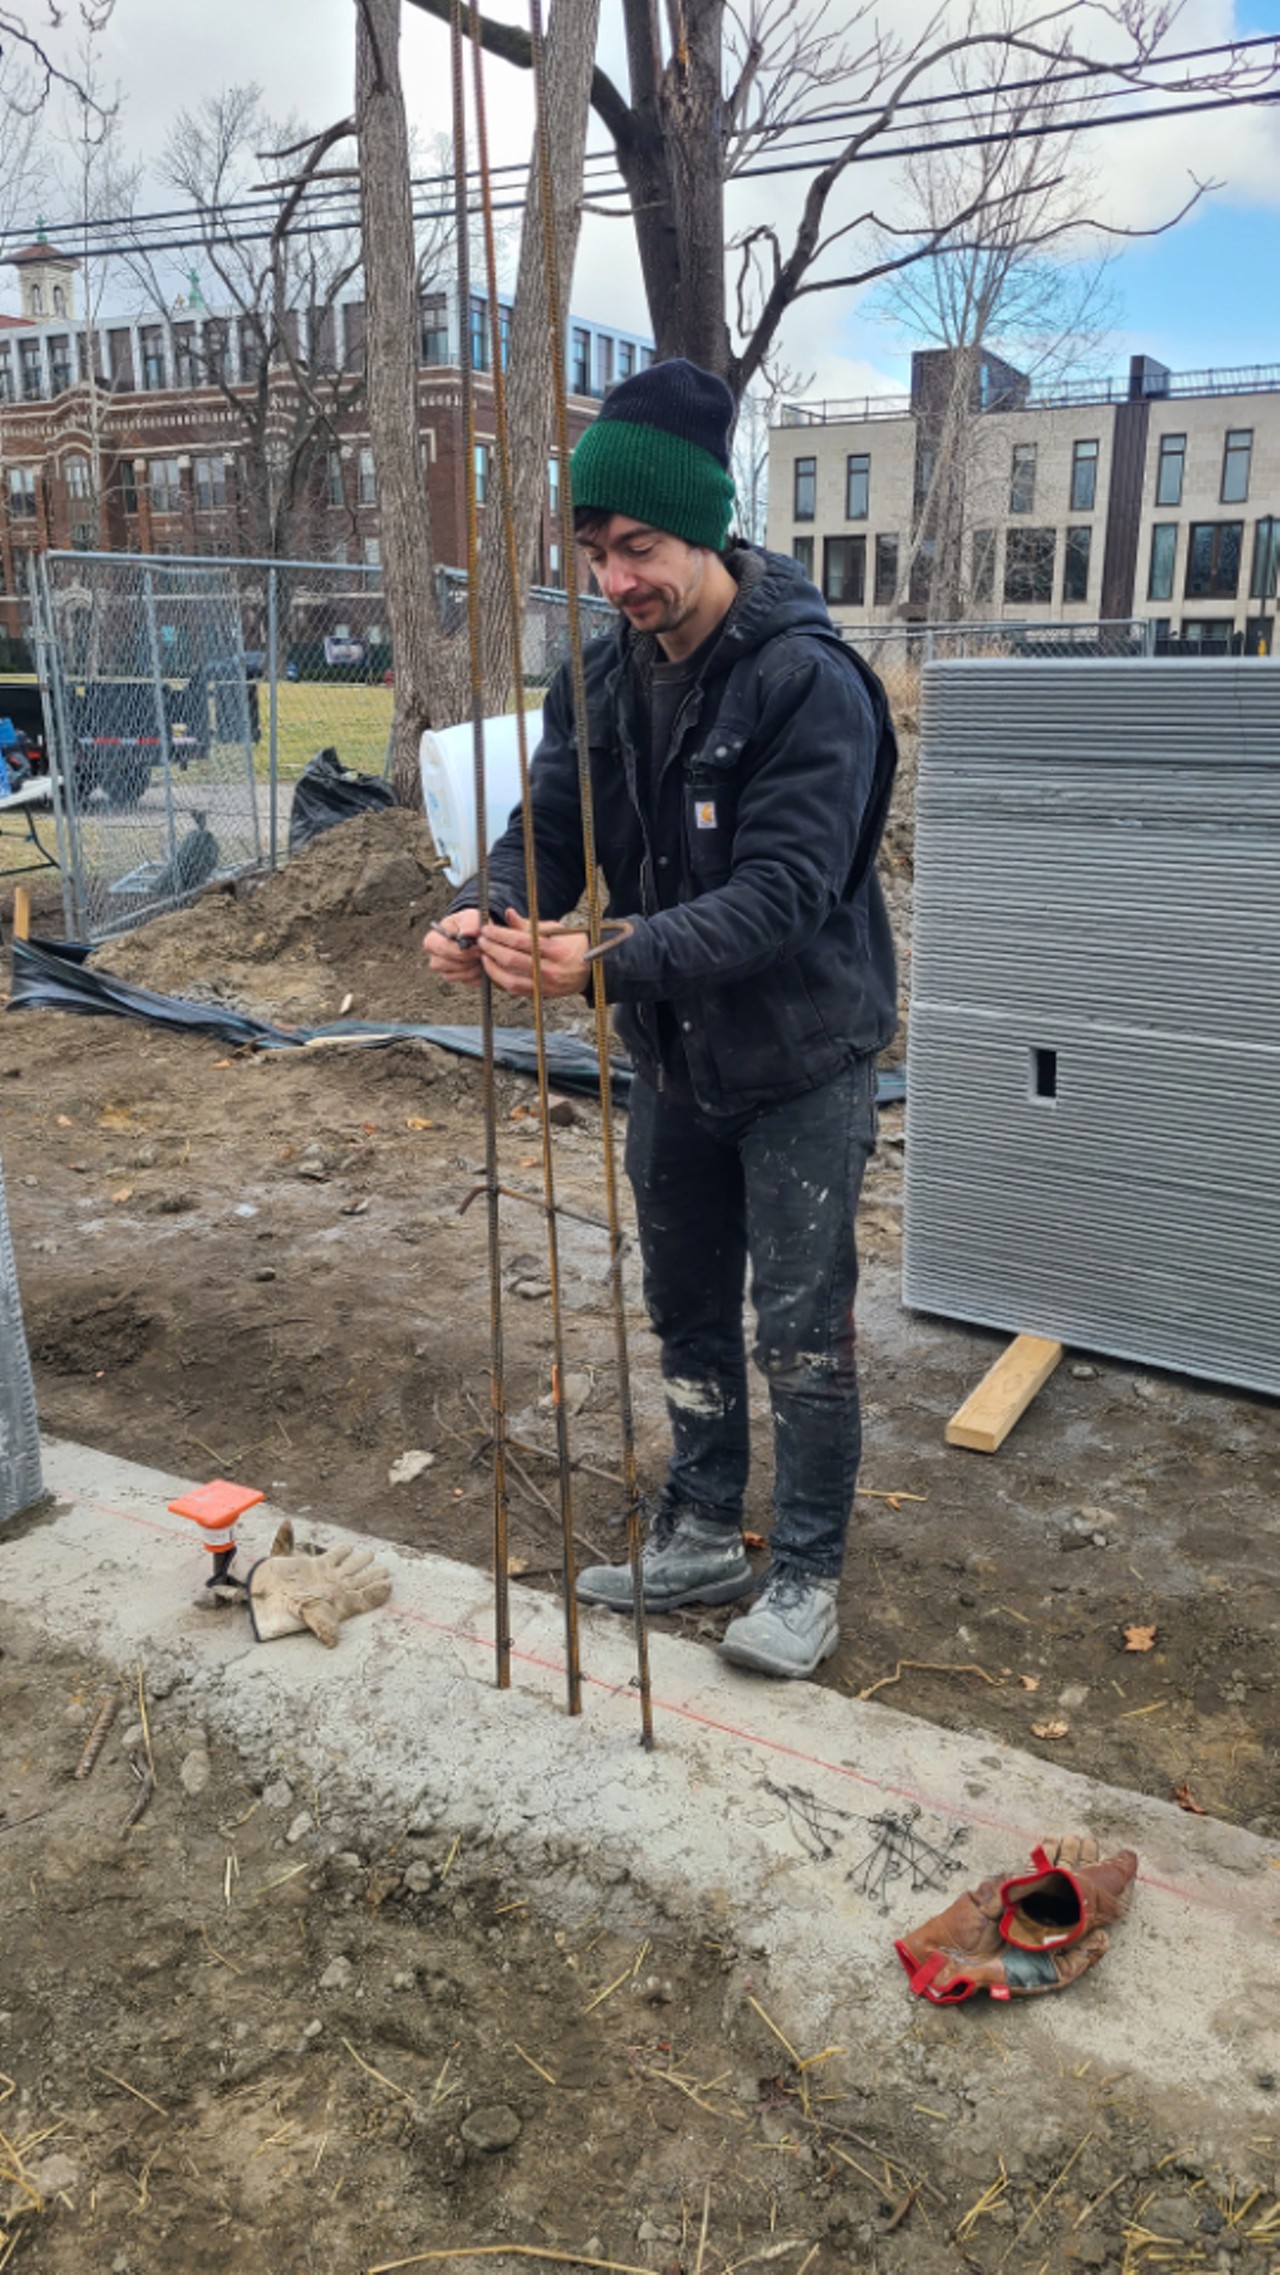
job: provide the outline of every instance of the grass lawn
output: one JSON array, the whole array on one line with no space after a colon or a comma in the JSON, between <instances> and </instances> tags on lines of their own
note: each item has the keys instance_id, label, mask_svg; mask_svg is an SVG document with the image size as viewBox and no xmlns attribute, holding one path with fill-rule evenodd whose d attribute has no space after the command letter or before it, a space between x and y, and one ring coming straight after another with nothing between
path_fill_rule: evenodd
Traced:
<instances>
[{"instance_id":1,"label":"grass lawn","mask_svg":"<svg viewBox=\"0 0 1280 2275\"><path fill-rule=\"evenodd\" d=\"M393 692L390 687L282 680L278 690L278 766L281 779L297 779L310 759L324 747L333 746L343 764L358 772L382 774L393 714ZM261 740L255 747L255 771L265 777L269 766L269 693L264 685L260 693Z\"/></svg>"}]
</instances>

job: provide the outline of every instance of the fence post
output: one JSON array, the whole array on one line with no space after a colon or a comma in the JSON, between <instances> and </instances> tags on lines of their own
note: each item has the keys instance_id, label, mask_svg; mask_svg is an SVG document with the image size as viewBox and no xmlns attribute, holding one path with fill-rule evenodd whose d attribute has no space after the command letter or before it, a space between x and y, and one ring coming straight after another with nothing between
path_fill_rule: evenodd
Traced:
<instances>
[{"instance_id":1,"label":"fence post","mask_svg":"<svg viewBox=\"0 0 1280 2275\"><path fill-rule=\"evenodd\" d=\"M145 610L156 716L162 757L169 842L169 861L176 861L177 845L176 819L173 799L172 752L165 703L154 587L154 574L149 566L143 570Z\"/></svg>"},{"instance_id":2,"label":"fence post","mask_svg":"<svg viewBox=\"0 0 1280 2275\"><path fill-rule=\"evenodd\" d=\"M73 752L67 724L56 642L52 634L52 605L46 556L30 553L27 561L28 607L38 679L45 706L46 742L54 816L64 924L68 939L80 936L86 920L80 887L80 862L74 813Z\"/></svg>"},{"instance_id":3,"label":"fence post","mask_svg":"<svg viewBox=\"0 0 1280 2275\"><path fill-rule=\"evenodd\" d=\"M273 562L268 571L267 654L269 723L268 728L269 838L268 866L274 871L278 860L278 680L277 657L278 615L277 567Z\"/></svg>"}]
</instances>

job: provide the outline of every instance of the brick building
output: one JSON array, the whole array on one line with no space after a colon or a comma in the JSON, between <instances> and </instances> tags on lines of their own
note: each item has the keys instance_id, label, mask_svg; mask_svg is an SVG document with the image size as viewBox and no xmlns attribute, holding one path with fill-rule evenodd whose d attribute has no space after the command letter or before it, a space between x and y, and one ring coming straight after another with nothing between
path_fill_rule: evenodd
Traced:
<instances>
[{"instance_id":1,"label":"brick building","mask_svg":"<svg viewBox=\"0 0 1280 2275\"><path fill-rule=\"evenodd\" d=\"M0 315L0 625L12 640L20 635L28 556L49 547L157 554L244 556L262 551L263 516L253 477L297 445L303 391L283 354L261 373L259 335L251 324L205 308L197 290L162 318L106 317L86 324L77 312L81 265L42 239L9 257L19 279L21 313ZM311 328L307 383L331 409L299 463L284 550L296 558L376 563L380 555L377 480L363 403L364 303L355 298L325 308ZM477 477L482 504L494 478L489 312L486 297L473 294L464 312L455 289L435 287L421 298L418 394L420 436L437 559L458 566L465 558L465 443L459 358L464 320L477 377ZM584 431L608 385L654 359L650 341L571 315L565 340L571 438ZM557 466L550 461L538 575L546 584L561 584ZM261 405L256 460L241 416L223 389ZM500 331L505 346L511 304L499 302Z\"/></svg>"},{"instance_id":2,"label":"brick building","mask_svg":"<svg viewBox=\"0 0 1280 2275\"><path fill-rule=\"evenodd\" d=\"M769 543L801 560L844 623L884 623L956 616L1035 623L1141 618L1153 621L1157 640L1272 651L1280 548L1280 365L1176 375L1149 357L1134 357L1125 381L1037 390L1025 376L993 356L982 356L963 381L971 396L961 421L954 419L955 361L946 350L913 355L911 395L844 403L790 404L770 437ZM956 472L946 486L938 480L937 461L949 433Z\"/></svg>"}]
</instances>

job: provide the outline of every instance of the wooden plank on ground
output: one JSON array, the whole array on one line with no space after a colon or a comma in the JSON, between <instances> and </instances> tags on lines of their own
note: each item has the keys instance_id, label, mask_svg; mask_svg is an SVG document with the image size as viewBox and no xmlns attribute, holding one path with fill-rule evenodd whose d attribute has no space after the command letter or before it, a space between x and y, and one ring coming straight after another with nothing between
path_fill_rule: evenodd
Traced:
<instances>
[{"instance_id":1,"label":"wooden plank on ground","mask_svg":"<svg viewBox=\"0 0 1280 2275\"><path fill-rule=\"evenodd\" d=\"M12 923L13 934L16 939L26 941L30 936L30 897L28 888L20 885L14 888Z\"/></svg>"},{"instance_id":2,"label":"wooden plank on ground","mask_svg":"<svg viewBox=\"0 0 1280 2275\"><path fill-rule=\"evenodd\" d=\"M945 1438L948 1444L986 1453L995 1452L1060 1362L1064 1345L1051 1339L1022 1334L1017 1336L946 1425Z\"/></svg>"}]
</instances>

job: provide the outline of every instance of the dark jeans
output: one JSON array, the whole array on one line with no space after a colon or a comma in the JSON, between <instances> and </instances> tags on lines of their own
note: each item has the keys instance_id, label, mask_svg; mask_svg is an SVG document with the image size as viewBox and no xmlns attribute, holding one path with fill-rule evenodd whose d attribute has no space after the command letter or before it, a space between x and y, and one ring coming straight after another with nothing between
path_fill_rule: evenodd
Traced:
<instances>
[{"instance_id":1,"label":"dark jeans","mask_svg":"<svg viewBox=\"0 0 1280 2275\"><path fill-rule=\"evenodd\" d=\"M768 1379L774 1424L774 1562L821 1576L839 1575L862 1445L853 1316L857 1274L854 1220L865 1165L875 1141L874 1063L860 1058L830 1083L780 1104L726 1121L705 1116L690 1102L637 1078L631 1094L625 1162L636 1200L647 1307L660 1352L673 1440L667 1495L727 1523L740 1523L750 1463L743 1307L748 1259L758 1328L753 1358Z\"/></svg>"}]
</instances>

